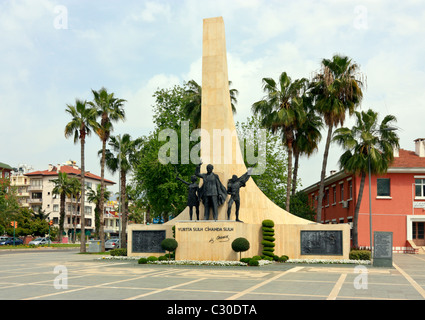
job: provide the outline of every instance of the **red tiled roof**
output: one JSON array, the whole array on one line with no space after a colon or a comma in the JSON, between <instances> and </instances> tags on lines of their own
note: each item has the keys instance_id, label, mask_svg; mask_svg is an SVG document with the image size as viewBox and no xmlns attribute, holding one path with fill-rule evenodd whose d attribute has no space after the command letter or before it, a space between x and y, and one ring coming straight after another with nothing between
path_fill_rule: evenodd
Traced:
<instances>
[{"instance_id":1,"label":"red tiled roof","mask_svg":"<svg viewBox=\"0 0 425 320\"><path fill-rule=\"evenodd\" d=\"M25 176L36 176L40 175L43 176L56 176L58 175L56 166L51 171L47 170L40 171L36 171L25 174ZM66 172L64 173L80 176L81 174L81 170L79 169L75 169L74 167L66 165L64 165L60 167L59 171L62 172ZM100 181L102 177L93 174L89 172L85 172L85 177ZM105 179L104 178L105 183L114 184L115 184L115 182Z\"/></svg>"},{"instance_id":2,"label":"red tiled roof","mask_svg":"<svg viewBox=\"0 0 425 320\"><path fill-rule=\"evenodd\" d=\"M394 157L394 160L390 167L393 168L414 168L421 167L425 168L425 157L420 157L413 151L405 150L400 148L399 153L399 157Z\"/></svg>"}]
</instances>

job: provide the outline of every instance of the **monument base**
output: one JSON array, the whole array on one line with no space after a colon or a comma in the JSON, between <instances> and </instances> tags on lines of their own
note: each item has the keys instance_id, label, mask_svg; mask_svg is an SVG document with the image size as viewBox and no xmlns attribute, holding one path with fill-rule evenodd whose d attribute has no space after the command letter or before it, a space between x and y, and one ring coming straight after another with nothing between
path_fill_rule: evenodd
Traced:
<instances>
[{"instance_id":1,"label":"monument base","mask_svg":"<svg viewBox=\"0 0 425 320\"><path fill-rule=\"evenodd\" d=\"M172 225L130 225L128 229L129 234L128 249L128 256L158 256L166 254L160 247L160 243L163 239L175 237L178 244L175 260L222 261L232 261L239 260L239 253L233 251L231 244L237 238L242 237L247 239L250 244L249 250L241 253L242 257L250 257L262 254L263 247L261 243L263 239L261 224L251 224L225 220L212 221L199 220L195 221L185 220L175 222L174 229ZM350 248L350 228L348 224L312 224L291 225L279 224L274 226L275 234L275 240L274 255L280 256L285 255L292 259L348 259Z\"/></svg>"}]
</instances>

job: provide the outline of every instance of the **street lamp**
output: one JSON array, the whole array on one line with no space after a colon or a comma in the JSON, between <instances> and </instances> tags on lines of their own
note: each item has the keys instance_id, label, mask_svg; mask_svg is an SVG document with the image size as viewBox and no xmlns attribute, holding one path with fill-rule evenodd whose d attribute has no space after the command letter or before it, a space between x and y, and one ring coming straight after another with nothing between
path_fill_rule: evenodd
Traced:
<instances>
[{"instance_id":1,"label":"street lamp","mask_svg":"<svg viewBox=\"0 0 425 320\"><path fill-rule=\"evenodd\" d=\"M370 234L370 245L371 255L371 259L373 259L372 249L373 247L372 228L372 211L371 182L371 170L370 151L370 145L368 145L368 161L369 189L369 214ZM388 128L378 129L380 130L375 130L375 132L378 131L382 132L383 131L394 131L398 129L394 127L386 127Z\"/></svg>"}]
</instances>

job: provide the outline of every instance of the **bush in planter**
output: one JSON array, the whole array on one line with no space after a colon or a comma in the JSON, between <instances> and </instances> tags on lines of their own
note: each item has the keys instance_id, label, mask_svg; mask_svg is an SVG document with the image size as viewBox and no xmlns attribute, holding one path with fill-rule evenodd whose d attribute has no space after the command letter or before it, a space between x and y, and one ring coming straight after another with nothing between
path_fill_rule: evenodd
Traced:
<instances>
[{"instance_id":1,"label":"bush in planter","mask_svg":"<svg viewBox=\"0 0 425 320\"><path fill-rule=\"evenodd\" d=\"M241 238L236 238L232 243L231 245L233 250L240 253L240 260L241 258L241 252L243 252L249 250L250 246L250 244L248 240L246 238L240 237Z\"/></svg>"},{"instance_id":2,"label":"bush in planter","mask_svg":"<svg viewBox=\"0 0 425 320\"><path fill-rule=\"evenodd\" d=\"M167 260L167 257L165 256L160 256L159 258L158 256L158 261L162 261Z\"/></svg>"},{"instance_id":3,"label":"bush in planter","mask_svg":"<svg viewBox=\"0 0 425 320\"><path fill-rule=\"evenodd\" d=\"M155 256L150 256L146 259L150 262L153 262L158 260L159 259Z\"/></svg>"},{"instance_id":4,"label":"bush in planter","mask_svg":"<svg viewBox=\"0 0 425 320\"><path fill-rule=\"evenodd\" d=\"M138 260L138 264L147 264L148 261L147 258L142 257L143 258L141 258Z\"/></svg>"}]
</instances>

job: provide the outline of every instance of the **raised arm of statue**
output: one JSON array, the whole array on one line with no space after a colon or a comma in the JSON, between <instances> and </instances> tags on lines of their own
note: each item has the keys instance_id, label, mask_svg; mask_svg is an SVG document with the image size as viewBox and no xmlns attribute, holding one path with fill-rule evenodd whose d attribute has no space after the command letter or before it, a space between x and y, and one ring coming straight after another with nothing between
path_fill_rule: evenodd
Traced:
<instances>
[{"instance_id":1,"label":"raised arm of statue","mask_svg":"<svg viewBox=\"0 0 425 320\"><path fill-rule=\"evenodd\" d=\"M196 166L195 175L201 178L203 178L203 176L200 172L200 168L202 164L202 162L201 162Z\"/></svg>"},{"instance_id":2,"label":"raised arm of statue","mask_svg":"<svg viewBox=\"0 0 425 320\"><path fill-rule=\"evenodd\" d=\"M190 185L190 183L185 181L182 179L178 177L175 178L177 179L186 184L186 185Z\"/></svg>"}]
</instances>

